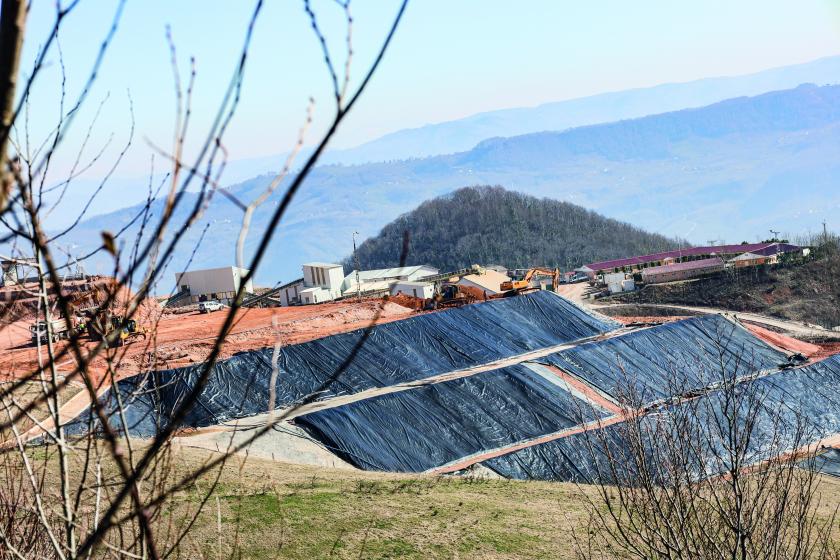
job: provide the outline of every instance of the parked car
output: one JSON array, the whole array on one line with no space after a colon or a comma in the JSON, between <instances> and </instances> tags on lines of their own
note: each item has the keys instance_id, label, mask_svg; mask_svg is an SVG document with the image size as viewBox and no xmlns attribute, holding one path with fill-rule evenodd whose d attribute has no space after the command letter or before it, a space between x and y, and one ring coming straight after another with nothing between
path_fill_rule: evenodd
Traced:
<instances>
[{"instance_id":1,"label":"parked car","mask_svg":"<svg viewBox=\"0 0 840 560\"><path fill-rule=\"evenodd\" d=\"M209 313L223 309L224 305L217 301L207 301L199 303L199 311L202 313Z\"/></svg>"}]
</instances>

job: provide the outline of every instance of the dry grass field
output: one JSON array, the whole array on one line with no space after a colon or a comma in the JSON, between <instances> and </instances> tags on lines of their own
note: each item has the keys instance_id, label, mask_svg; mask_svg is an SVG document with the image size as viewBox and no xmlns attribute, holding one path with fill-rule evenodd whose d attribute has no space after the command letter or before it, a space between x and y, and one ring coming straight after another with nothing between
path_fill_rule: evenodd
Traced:
<instances>
[{"instance_id":1,"label":"dry grass field","mask_svg":"<svg viewBox=\"0 0 840 560\"><path fill-rule=\"evenodd\" d=\"M254 558L460 558L464 559L541 558L575 558L575 534L585 535L588 516L585 495L594 496L594 488L563 483L530 482L389 474L319 468L253 459L238 464L235 458L224 468L217 487L181 551L182 557L226 558L231 557ZM826 477L820 482L821 504L818 514L829 517L840 500L840 481ZM169 515L178 517L203 495L209 479L179 495ZM206 452L187 448L174 450L175 463L184 469L206 459Z\"/></svg>"}]
</instances>

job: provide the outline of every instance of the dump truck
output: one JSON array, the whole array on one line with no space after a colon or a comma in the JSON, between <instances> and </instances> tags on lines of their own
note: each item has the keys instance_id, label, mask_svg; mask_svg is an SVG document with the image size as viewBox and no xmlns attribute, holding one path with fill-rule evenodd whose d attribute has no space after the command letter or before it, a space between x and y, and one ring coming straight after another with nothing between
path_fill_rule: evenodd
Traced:
<instances>
[{"instance_id":1,"label":"dump truck","mask_svg":"<svg viewBox=\"0 0 840 560\"><path fill-rule=\"evenodd\" d=\"M46 344L49 336L52 342L68 338L70 334L67 320L63 319L53 319L49 321L38 321L30 325L31 339L33 345Z\"/></svg>"}]
</instances>

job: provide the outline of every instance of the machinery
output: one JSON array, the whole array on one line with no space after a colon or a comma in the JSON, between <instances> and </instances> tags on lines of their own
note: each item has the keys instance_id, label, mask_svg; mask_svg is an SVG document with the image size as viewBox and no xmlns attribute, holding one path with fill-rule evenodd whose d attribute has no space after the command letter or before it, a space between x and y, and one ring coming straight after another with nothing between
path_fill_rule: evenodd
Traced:
<instances>
[{"instance_id":1,"label":"machinery","mask_svg":"<svg viewBox=\"0 0 840 560\"><path fill-rule=\"evenodd\" d=\"M51 319L48 331L46 321L40 320L30 325L31 338L33 346L39 343L45 344L48 336L48 332L51 332L51 339L54 343L59 340L67 339L75 332L79 332L79 306L83 303L90 300L97 302L98 294L94 289L92 293L84 292L78 292L68 296L68 303L71 321L64 318Z\"/></svg>"},{"instance_id":2,"label":"machinery","mask_svg":"<svg viewBox=\"0 0 840 560\"><path fill-rule=\"evenodd\" d=\"M68 338L72 335L86 335L91 340L97 341L104 340L115 331L119 331L115 341L117 346L122 346L133 338L139 337L146 338L147 334L146 330L138 327L137 322L132 319L126 320L124 316L113 315L109 309L102 307L102 298L97 289L82 291L69 295L67 299L69 318L51 319L48 330L47 322L42 320L29 325L33 344L46 343L49 332L52 342Z\"/></svg>"},{"instance_id":3,"label":"machinery","mask_svg":"<svg viewBox=\"0 0 840 560\"><path fill-rule=\"evenodd\" d=\"M427 302L426 309L436 309L442 307L455 307L475 302L478 298L474 295L464 290L457 284L448 282L441 285L439 291Z\"/></svg>"},{"instance_id":4,"label":"machinery","mask_svg":"<svg viewBox=\"0 0 840 560\"><path fill-rule=\"evenodd\" d=\"M112 315L109 311L97 308L83 310L83 319L78 328L78 331L86 333L91 340L98 341L105 340L113 332L119 329L119 334L115 341L117 346L122 346L128 342L133 338L141 337L145 339L147 335L146 329L138 328L137 322L133 319L126 320L123 316Z\"/></svg>"},{"instance_id":5,"label":"machinery","mask_svg":"<svg viewBox=\"0 0 840 560\"><path fill-rule=\"evenodd\" d=\"M68 338L70 333L66 319L52 319L49 323L49 330L47 321L38 321L30 325L31 339L33 345L46 344L49 335L52 342Z\"/></svg>"},{"instance_id":6,"label":"machinery","mask_svg":"<svg viewBox=\"0 0 840 560\"><path fill-rule=\"evenodd\" d=\"M533 278L538 277L552 277L552 291L558 291L561 276L558 268L552 269L536 267L528 270L522 280L512 280L503 282L500 286L501 291L508 295L515 295L530 290L530 283Z\"/></svg>"}]
</instances>

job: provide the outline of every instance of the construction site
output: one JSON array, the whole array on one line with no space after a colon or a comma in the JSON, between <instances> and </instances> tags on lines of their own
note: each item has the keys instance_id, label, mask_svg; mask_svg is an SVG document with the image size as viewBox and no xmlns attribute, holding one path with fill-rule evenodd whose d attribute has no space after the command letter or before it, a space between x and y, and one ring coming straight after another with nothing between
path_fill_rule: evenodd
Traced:
<instances>
[{"instance_id":1,"label":"construction site","mask_svg":"<svg viewBox=\"0 0 840 560\"><path fill-rule=\"evenodd\" d=\"M430 299L403 294L346 298L314 305L283 307L245 307L239 313L208 381L184 423L177 427L176 443L220 453L274 414L284 414L284 421L241 452L248 456L311 465L377 471L476 475L514 479L591 482L601 475L597 457L587 452L583 440L596 430L622 448L614 427L632 417L656 417L688 400L713 396L719 367L746 384L760 384L779 406L795 402L820 424L808 446L840 445L840 403L832 389L840 380L840 336L828 330L766 317L690 308L598 306L587 283L561 283L559 270L539 268L522 271L519 281L506 277L492 293L477 288L482 278L465 285L459 279L486 274L479 266L433 277L435 291ZM224 320L225 312L203 312L195 306L167 307L150 298L130 322L119 313L119 298L107 309L100 305L109 289L108 278L82 278L67 295L74 315L57 319L49 329L32 319L31 302L16 300L11 306L19 316L2 329L3 371L24 371L37 366L38 350L47 335L60 348L70 336L93 345L118 329L112 355L95 359L87 371L99 388L100 400L114 411L120 401L125 424L115 421L113 428L137 439L154 436L194 385ZM95 423L86 391L66 402L61 414L68 433L87 433ZM629 411L622 395L629 387L638 397L639 408ZM57 370L70 372L75 364L68 356ZM684 382L677 394L670 381L676 377ZM245 303L263 303L266 298L252 295ZM26 437L36 441L40 431L34 428Z\"/></svg>"}]
</instances>

